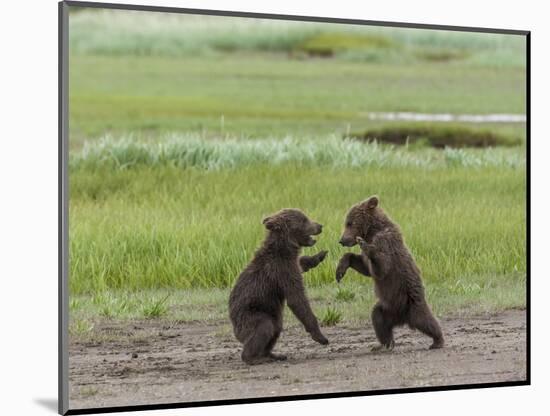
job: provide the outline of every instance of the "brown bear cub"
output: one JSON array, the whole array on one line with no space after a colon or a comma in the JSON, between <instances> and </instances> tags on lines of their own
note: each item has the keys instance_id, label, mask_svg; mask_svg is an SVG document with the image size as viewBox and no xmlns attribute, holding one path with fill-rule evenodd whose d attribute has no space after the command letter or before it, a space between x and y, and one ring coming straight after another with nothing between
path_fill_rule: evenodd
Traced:
<instances>
[{"instance_id":1,"label":"brown bear cub","mask_svg":"<svg viewBox=\"0 0 550 416\"><path fill-rule=\"evenodd\" d=\"M383 347L390 349L394 346L393 327L407 324L413 329L417 329L432 338L433 342L430 348L441 348L444 344L443 336L438 322L434 317L426 300L420 272L410 252L404 243L400 229L378 206L378 198L373 196L368 199L352 207L345 220L345 228L339 243L349 248L359 243L362 251L360 255L349 253L344 254L337 267L336 279L339 283L349 267L366 276L372 276L375 284L375 292L379 300L372 310L372 322L378 339Z\"/></svg>"},{"instance_id":2,"label":"brown bear cub","mask_svg":"<svg viewBox=\"0 0 550 416\"><path fill-rule=\"evenodd\" d=\"M302 273L315 267L324 260L327 252L322 251L313 256L299 256L301 248L312 246L316 243L312 236L320 234L323 226L312 221L298 209L284 209L279 212L264 219L263 223L267 229L267 235L262 245L256 252L252 260L240 275L230 295L229 304L229 312L235 336L243 345L242 360L250 365L275 360L285 360L286 356L273 354L272 350L282 330L283 310L285 301L294 314L304 326L313 339L321 344L328 344L327 338L322 334L316 318L311 309L305 290Z\"/></svg>"}]
</instances>

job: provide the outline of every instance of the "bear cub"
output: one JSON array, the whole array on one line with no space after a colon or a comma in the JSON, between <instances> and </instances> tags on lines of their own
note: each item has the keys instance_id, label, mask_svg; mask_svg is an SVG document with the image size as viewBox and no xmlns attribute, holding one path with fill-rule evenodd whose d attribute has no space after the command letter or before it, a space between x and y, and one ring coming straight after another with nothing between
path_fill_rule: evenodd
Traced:
<instances>
[{"instance_id":1,"label":"bear cub","mask_svg":"<svg viewBox=\"0 0 550 416\"><path fill-rule=\"evenodd\" d=\"M341 245L349 247L359 244L362 251L360 255L349 253L344 254L336 268L336 279L339 283L349 267L366 276L373 277L378 302L373 309L371 317L376 335L382 347L392 349L394 345L393 332L394 327L408 324L410 328L419 330L433 339L431 349L444 347L444 340L439 323L434 317L426 300L420 271L404 242L400 229L383 211L378 205L379 200L375 195L353 206L347 214L344 231L340 241Z\"/></svg>"},{"instance_id":2,"label":"bear cub","mask_svg":"<svg viewBox=\"0 0 550 416\"><path fill-rule=\"evenodd\" d=\"M300 256L301 247L313 246L317 241L311 236L321 234L322 225L312 221L302 212L296 209L285 209L264 219L263 223L268 232L262 245L256 252L252 260L241 273L230 295L229 304L229 313L235 336L243 344L242 359L245 363L256 364L274 360L285 360L285 356L272 353L273 348L282 330L283 324L283 308L285 302L315 341L324 345L328 344L327 338L323 335L307 298L303 281L302 273L314 268L325 259L327 251L322 251L313 256Z\"/></svg>"}]
</instances>

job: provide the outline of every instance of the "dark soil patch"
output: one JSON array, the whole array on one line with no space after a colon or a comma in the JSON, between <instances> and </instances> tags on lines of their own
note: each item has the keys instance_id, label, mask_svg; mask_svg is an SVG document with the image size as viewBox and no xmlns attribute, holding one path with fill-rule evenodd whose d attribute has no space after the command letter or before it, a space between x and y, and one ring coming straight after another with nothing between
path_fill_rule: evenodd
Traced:
<instances>
[{"instance_id":1,"label":"dark soil patch","mask_svg":"<svg viewBox=\"0 0 550 416\"><path fill-rule=\"evenodd\" d=\"M473 129L461 126L452 126L437 124L411 125L389 126L367 131L362 133L354 133L344 137L368 141L375 141L399 145L414 144L419 142L435 148L443 148L447 147L456 148L463 148L468 147L481 148L501 146L515 146L521 144L521 139L517 138L513 138L487 130Z\"/></svg>"},{"instance_id":2,"label":"dark soil patch","mask_svg":"<svg viewBox=\"0 0 550 416\"><path fill-rule=\"evenodd\" d=\"M415 55L420 59L425 61L434 62L449 62L449 61L465 59L470 56L469 52L465 50L460 49L434 48L432 49L424 49L417 51Z\"/></svg>"},{"instance_id":3,"label":"dark soil patch","mask_svg":"<svg viewBox=\"0 0 550 416\"><path fill-rule=\"evenodd\" d=\"M394 42L387 38L381 36L346 33L320 33L306 39L295 47L293 53L301 52L310 56L321 57L331 57L340 52L352 50L358 50L365 51L365 50L389 48L395 46Z\"/></svg>"}]
</instances>

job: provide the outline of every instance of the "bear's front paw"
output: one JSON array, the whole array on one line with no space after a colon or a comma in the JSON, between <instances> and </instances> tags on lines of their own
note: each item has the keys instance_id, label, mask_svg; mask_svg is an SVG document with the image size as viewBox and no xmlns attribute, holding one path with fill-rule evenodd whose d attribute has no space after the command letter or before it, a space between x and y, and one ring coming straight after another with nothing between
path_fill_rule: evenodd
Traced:
<instances>
[{"instance_id":1,"label":"bear's front paw","mask_svg":"<svg viewBox=\"0 0 550 416\"><path fill-rule=\"evenodd\" d=\"M283 361L287 360L287 356L282 354L269 353L268 357L276 361Z\"/></svg>"},{"instance_id":2,"label":"bear's front paw","mask_svg":"<svg viewBox=\"0 0 550 416\"><path fill-rule=\"evenodd\" d=\"M430 349L439 349L444 347L444 342L443 338L439 338L441 339L436 339L429 348Z\"/></svg>"},{"instance_id":3,"label":"bear's front paw","mask_svg":"<svg viewBox=\"0 0 550 416\"><path fill-rule=\"evenodd\" d=\"M345 274L347 270L347 265L345 265L339 264L336 270L335 276L336 274L336 281L339 283L341 281Z\"/></svg>"},{"instance_id":4,"label":"bear's front paw","mask_svg":"<svg viewBox=\"0 0 550 416\"><path fill-rule=\"evenodd\" d=\"M338 264L336 270L336 279L338 283L339 283L344 276L346 272L349 267L349 260L348 256L344 255Z\"/></svg>"},{"instance_id":5,"label":"bear's front paw","mask_svg":"<svg viewBox=\"0 0 550 416\"><path fill-rule=\"evenodd\" d=\"M320 332L316 333L313 333L312 335L312 339L317 342L323 345L325 345L329 344L329 342L327 338Z\"/></svg>"},{"instance_id":6,"label":"bear's front paw","mask_svg":"<svg viewBox=\"0 0 550 416\"><path fill-rule=\"evenodd\" d=\"M372 347L371 350L371 351L376 352L387 351L391 351L394 349L395 345L395 344L394 340L392 340L385 344L378 344Z\"/></svg>"},{"instance_id":7,"label":"bear's front paw","mask_svg":"<svg viewBox=\"0 0 550 416\"><path fill-rule=\"evenodd\" d=\"M328 251L326 250L324 250L317 253L315 257L316 257L319 263L321 263L325 258L328 253Z\"/></svg>"}]
</instances>

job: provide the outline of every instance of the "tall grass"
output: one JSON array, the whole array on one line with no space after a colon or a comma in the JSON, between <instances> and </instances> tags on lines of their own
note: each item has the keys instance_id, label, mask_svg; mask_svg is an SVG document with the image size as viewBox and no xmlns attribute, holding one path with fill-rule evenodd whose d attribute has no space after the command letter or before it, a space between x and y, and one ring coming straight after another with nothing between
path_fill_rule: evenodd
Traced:
<instances>
[{"instance_id":1,"label":"tall grass","mask_svg":"<svg viewBox=\"0 0 550 416\"><path fill-rule=\"evenodd\" d=\"M325 225L316 247L304 251L310 254L322 249L330 250L328 259L304 278L312 286L333 282L336 261L346 251L337 244L344 216L350 205L372 194L380 195L383 206L400 225L427 281L436 286L460 280L459 290L525 277L525 171L507 166L481 166L476 169L462 166L432 168L390 167L327 167L288 162L280 165L266 164L230 169L206 170L199 167L154 166L142 165L126 169L114 169L104 166L91 169L71 169L70 178L70 288L73 294L101 292L114 289L135 290L166 288L230 287L259 244L265 231L260 221L264 216L285 207L300 207L312 218Z\"/></svg>"},{"instance_id":2,"label":"tall grass","mask_svg":"<svg viewBox=\"0 0 550 416\"><path fill-rule=\"evenodd\" d=\"M206 139L198 135L171 134L152 141L137 140L131 136L119 139L107 137L85 143L82 149L71 154L70 164L71 170L92 170L106 168L121 170L144 166L153 167L168 166L182 168L194 167L209 170L214 170L263 165L283 165L290 163L305 166L323 166L332 168L357 167L385 167L420 167L426 169L434 169L444 167L501 167L520 168L525 166L525 154L521 150L497 148L479 149L448 149L441 150L410 148L399 146L380 145L376 142L365 143L357 140L344 140L338 137L328 137L316 139L297 139L289 137L282 139L246 139L230 138Z\"/></svg>"}]
</instances>

